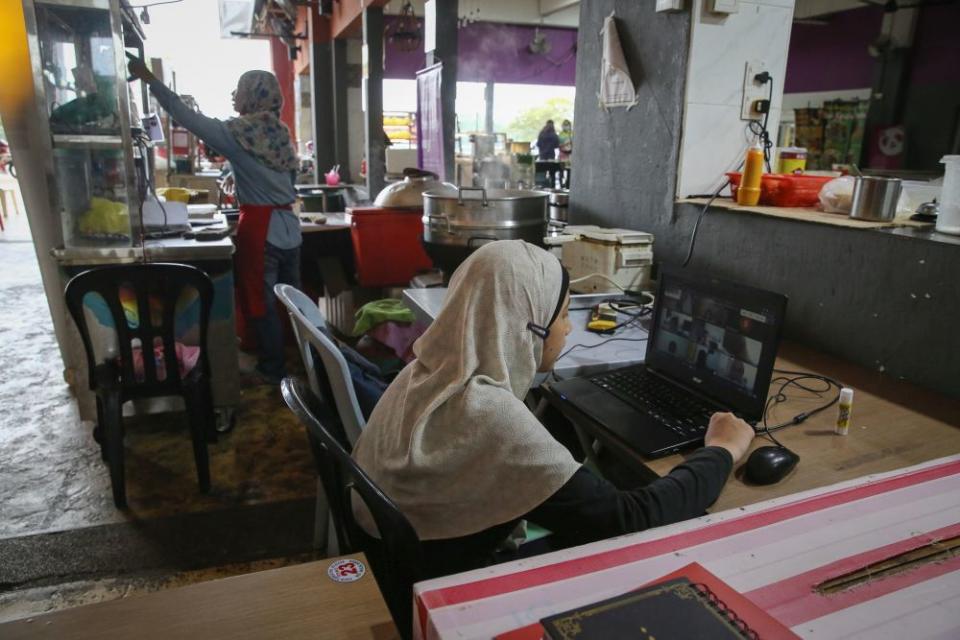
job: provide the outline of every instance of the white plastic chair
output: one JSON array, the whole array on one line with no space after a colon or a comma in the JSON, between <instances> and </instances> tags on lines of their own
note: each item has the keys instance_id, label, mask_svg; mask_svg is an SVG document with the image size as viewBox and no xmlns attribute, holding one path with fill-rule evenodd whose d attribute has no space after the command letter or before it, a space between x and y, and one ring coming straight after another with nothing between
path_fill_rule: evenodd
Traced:
<instances>
[{"instance_id":1,"label":"white plastic chair","mask_svg":"<svg viewBox=\"0 0 960 640\"><path fill-rule=\"evenodd\" d=\"M351 446L355 444L365 424L354 389L347 363L338 346L318 329L328 326L317 305L301 291L287 284L277 284L274 289L275 294L288 310L301 357L306 370L310 389L319 398L326 398L316 373L314 358L311 346L319 355L331 389L335 406ZM331 556L339 554L335 533L329 537L329 532L336 530L330 526L330 512L320 479L318 477L314 530L314 548L325 547Z\"/></svg>"}]
</instances>

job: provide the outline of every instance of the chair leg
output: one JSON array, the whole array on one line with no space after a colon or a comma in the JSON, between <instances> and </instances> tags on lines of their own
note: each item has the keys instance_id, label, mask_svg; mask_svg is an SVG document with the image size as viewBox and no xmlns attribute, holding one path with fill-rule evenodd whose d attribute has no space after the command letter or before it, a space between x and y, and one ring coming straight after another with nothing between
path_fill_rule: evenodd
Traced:
<instances>
[{"instance_id":1,"label":"chair leg","mask_svg":"<svg viewBox=\"0 0 960 640\"><path fill-rule=\"evenodd\" d=\"M102 395L102 409L103 419L101 425L102 431L101 436L105 441L105 450L110 472L113 497L115 505L118 509L127 509L125 486L124 445L122 406L119 392L109 392Z\"/></svg>"},{"instance_id":2,"label":"chair leg","mask_svg":"<svg viewBox=\"0 0 960 640\"><path fill-rule=\"evenodd\" d=\"M199 486L202 493L207 493L210 488L209 462L207 445L208 429L212 428L206 416L207 411L202 389L197 385L190 385L184 392L184 398L187 409Z\"/></svg>"},{"instance_id":3,"label":"chair leg","mask_svg":"<svg viewBox=\"0 0 960 640\"><path fill-rule=\"evenodd\" d=\"M105 421L103 408L103 404L100 398L96 396L96 406L97 416L95 425L92 434L95 441L100 448L101 458L104 462L108 462L108 456L104 438L104 429Z\"/></svg>"},{"instance_id":4,"label":"chair leg","mask_svg":"<svg viewBox=\"0 0 960 640\"><path fill-rule=\"evenodd\" d=\"M316 484L316 498L315 507L314 526L313 547L315 551L323 550L330 556L329 537L334 528L330 526L331 515L321 480L318 476Z\"/></svg>"}]
</instances>

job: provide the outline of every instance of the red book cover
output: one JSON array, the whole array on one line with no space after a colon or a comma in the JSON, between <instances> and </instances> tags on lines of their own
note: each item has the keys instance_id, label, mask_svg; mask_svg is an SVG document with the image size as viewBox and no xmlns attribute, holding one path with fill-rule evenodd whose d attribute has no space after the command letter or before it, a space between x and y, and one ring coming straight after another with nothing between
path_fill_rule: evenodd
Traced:
<instances>
[{"instance_id":1,"label":"red book cover","mask_svg":"<svg viewBox=\"0 0 960 640\"><path fill-rule=\"evenodd\" d=\"M542 640L544 636L544 627L538 622L495 636L494 640Z\"/></svg>"},{"instance_id":2,"label":"red book cover","mask_svg":"<svg viewBox=\"0 0 960 640\"><path fill-rule=\"evenodd\" d=\"M671 573L651 581L640 588L680 578L686 578L689 582L705 585L714 595L719 600L737 615L762 640L799 640L799 637L749 600L697 563L691 563ZM545 628L538 622L496 636L494 640L542 640L545 636Z\"/></svg>"}]
</instances>

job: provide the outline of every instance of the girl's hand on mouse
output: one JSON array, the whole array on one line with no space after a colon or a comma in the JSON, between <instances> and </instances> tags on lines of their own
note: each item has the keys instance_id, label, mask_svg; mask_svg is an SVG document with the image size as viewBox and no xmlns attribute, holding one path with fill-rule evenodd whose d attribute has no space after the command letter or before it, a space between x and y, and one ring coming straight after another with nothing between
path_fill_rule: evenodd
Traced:
<instances>
[{"instance_id":1,"label":"girl's hand on mouse","mask_svg":"<svg viewBox=\"0 0 960 640\"><path fill-rule=\"evenodd\" d=\"M755 435L754 429L744 421L738 418L731 413L718 413L712 415L705 436L705 445L722 447L730 452L735 465L746 453Z\"/></svg>"}]
</instances>

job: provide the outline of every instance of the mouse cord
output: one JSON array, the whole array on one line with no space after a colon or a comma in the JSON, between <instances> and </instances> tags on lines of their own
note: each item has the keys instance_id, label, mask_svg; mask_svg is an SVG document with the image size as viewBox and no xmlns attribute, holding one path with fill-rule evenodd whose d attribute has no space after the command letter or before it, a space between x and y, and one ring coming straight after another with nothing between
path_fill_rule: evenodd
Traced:
<instances>
[{"instance_id":1,"label":"mouse cord","mask_svg":"<svg viewBox=\"0 0 960 640\"><path fill-rule=\"evenodd\" d=\"M808 418L827 409L837 403L839 399L839 391L843 385L834 379L823 375L798 371L775 369L774 371L782 375L776 377L771 381L781 383L776 393L772 394L765 404L762 421L762 428L757 429L758 434L766 437L772 441L775 445L786 448L783 444L778 441L772 432L790 426L802 423ZM799 413L789 420L773 426L767 425L768 414L771 408L787 400L785 390L791 385L821 397L836 386L837 392L830 401L811 410ZM826 383L826 387L814 387L800 381L807 381L814 380Z\"/></svg>"}]
</instances>

